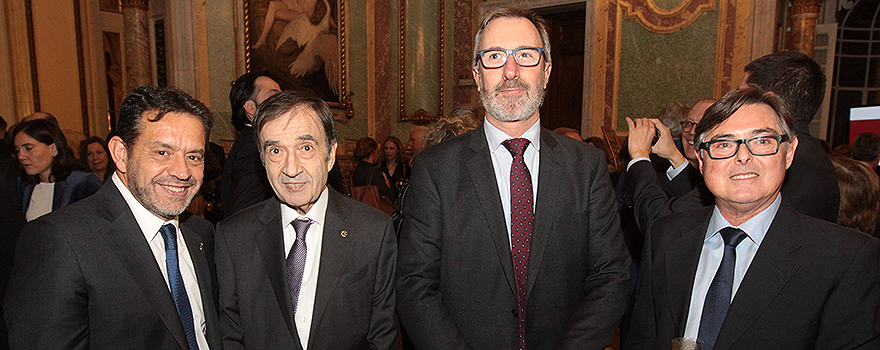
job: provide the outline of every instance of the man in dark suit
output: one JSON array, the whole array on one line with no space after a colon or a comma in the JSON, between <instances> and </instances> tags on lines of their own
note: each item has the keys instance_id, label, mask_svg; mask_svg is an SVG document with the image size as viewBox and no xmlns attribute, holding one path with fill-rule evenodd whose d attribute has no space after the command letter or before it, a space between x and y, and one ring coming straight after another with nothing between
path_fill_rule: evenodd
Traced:
<instances>
[{"instance_id":1,"label":"man in dark suit","mask_svg":"<svg viewBox=\"0 0 880 350\"><path fill-rule=\"evenodd\" d=\"M206 142L213 121L210 111L200 102L177 90L141 86L127 96L120 108L117 134L108 143L118 171L97 193L83 200L53 212L26 225L20 236L13 271L4 305L12 349L220 349L220 335L214 295L212 245L212 227L207 221L183 213L201 185Z\"/></svg>"},{"instance_id":2,"label":"man in dark suit","mask_svg":"<svg viewBox=\"0 0 880 350\"><path fill-rule=\"evenodd\" d=\"M626 302L629 259L620 230L604 155L595 148L540 127L539 110L551 69L546 21L527 11L502 7L487 14L476 34L473 73L488 115L482 127L429 148L415 157L411 184L406 195L398 265L398 313L404 329L417 349L600 349L609 343L622 317Z\"/></svg>"},{"instance_id":3,"label":"man in dark suit","mask_svg":"<svg viewBox=\"0 0 880 350\"><path fill-rule=\"evenodd\" d=\"M880 304L880 250L877 239L797 212L779 192L799 144L788 107L779 97L752 86L729 93L709 109L697 129L697 147L700 152L700 167L707 186L715 196L715 206L675 214L659 219L651 226L634 303L630 329L624 341L625 349L668 349L673 338L700 338L707 349L876 349L880 344L880 318L876 317Z\"/></svg>"},{"instance_id":4,"label":"man in dark suit","mask_svg":"<svg viewBox=\"0 0 880 350\"><path fill-rule=\"evenodd\" d=\"M260 151L268 177L276 196L244 210L221 222L217 230L217 259L220 296L221 323L225 349L397 349L397 332L394 319L395 297L393 286L397 251L396 237L389 217L371 207L342 195L326 186L328 172L333 166L337 144L332 114L327 105L314 95L298 92L283 92L265 101L257 113L253 126L261 143Z\"/></svg>"},{"instance_id":5,"label":"man in dark suit","mask_svg":"<svg viewBox=\"0 0 880 350\"><path fill-rule=\"evenodd\" d=\"M230 103L233 111L232 120L233 125L239 133L226 160L221 179L221 202L223 206L223 212L226 218L243 209L272 197L273 192L265 173L256 144L252 123L253 117L261 103L269 97L281 91L277 82L266 72L250 72L239 77L235 82L230 92Z\"/></svg>"},{"instance_id":6,"label":"man in dark suit","mask_svg":"<svg viewBox=\"0 0 880 350\"><path fill-rule=\"evenodd\" d=\"M744 84L754 84L767 91L771 91L781 97L790 107L794 120L794 129L800 142L792 164L787 172L782 192L798 212L832 222L837 221L840 194L834 167L820 141L810 135L809 125L819 109L825 96L825 76L820 66L810 57L802 53L794 51L784 51L767 55L750 62L745 68Z\"/></svg>"}]
</instances>

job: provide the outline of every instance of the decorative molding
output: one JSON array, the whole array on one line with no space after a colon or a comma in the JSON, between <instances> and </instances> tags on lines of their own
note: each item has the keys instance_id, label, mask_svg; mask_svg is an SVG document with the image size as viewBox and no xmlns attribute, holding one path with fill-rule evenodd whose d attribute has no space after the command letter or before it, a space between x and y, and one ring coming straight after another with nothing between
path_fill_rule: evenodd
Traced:
<instances>
[{"instance_id":1,"label":"decorative molding","mask_svg":"<svg viewBox=\"0 0 880 350\"><path fill-rule=\"evenodd\" d=\"M400 121L411 121L415 124L426 124L437 120L443 116L445 100L445 12L446 0L439 0L439 30L438 34L439 44L439 101L438 112L436 116L431 116L425 109L420 109L411 115L406 115L405 104L405 52L406 37L405 33L406 29L406 4L408 0L400 0L400 68Z\"/></svg>"},{"instance_id":2,"label":"decorative molding","mask_svg":"<svg viewBox=\"0 0 880 350\"><path fill-rule=\"evenodd\" d=\"M677 32L685 28L698 19L701 14L715 9L715 0L683 0L681 4L671 10L665 10L657 7L653 0L618 0L621 7L626 9L626 19L636 19L643 27L652 32L660 34L665 34Z\"/></svg>"},{"instance_id":3,"label":"decorative molding","mask_svg":"<svg viewBox=\"0 0 880 350\"><path fill-rule=\"evenodd\" d=\"M38 73L37 66L35 48L35 41L33 23L33 15L32 0L25 0L25 8L27 27L28 50L30 59L31 80L34 111L40 111L41 107L39 89Z\"/></svg>"},{"instance_id":4,"label":"decorative molding","mask_svg":"<svg viewBox=\"0 0 880 350\"><path fill-rule=\"evenodd\" d=\"M149 10L149 0L121 0L121 7L122 9L129 8L135 8L147 11Z\"/></svg>"},{"instance_id":5,"label":"decorative molding","mask_svg":"<svg viewBox=\"0 0 880 350\"><path fill-rule=\"evenodd\" d=\"M789 12L791 16L799 15L804 14L813 14L817 16L820 12L821 5L826 1L823 0L789 0L791 4L789 8Z\"/></svg>"},{"instance_id":6,"label":"decorative molding","mask_svg":"<svg viewBox=\"0 0 880 350\"><path fill-rule=\"evenodd\" d=\"M748 48L750 43L749 30L748 24L750 20L752 6L750 0L721 0L718 24L716 51L716 61L713 98L719 98L734 87L739 85L743 75L742 69L749 61L750 57Z\"/></svg>"},{"instance_id":7,"label":"decorative molding","mask_svg":"<svg viewBox=\"0 0 880 350\"><path fill-rule=\"evenodd\" d=\"M73 0L75 33L76 49L80 96L82 127L82 131L86 138L90 136L90 123L88 109L88 102L86 78L86 70L84 62L84 49L82 27L82 17L80 4L80 0Z\"/></svg>"}]
</instances>

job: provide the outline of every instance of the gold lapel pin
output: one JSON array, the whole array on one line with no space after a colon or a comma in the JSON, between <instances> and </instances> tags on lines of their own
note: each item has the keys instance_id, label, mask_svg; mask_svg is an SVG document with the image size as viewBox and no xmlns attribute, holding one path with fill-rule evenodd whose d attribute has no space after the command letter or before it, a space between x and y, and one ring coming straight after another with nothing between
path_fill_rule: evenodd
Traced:
<instances>
[{"instance_id":1,"label":"gold lapel pin","mask_svg":"<svg viewBox=\"0 0 880 350\"><path fill-rule=\"evenodd\" d=\"M200 251L203 251L203 243L200 242L200 246L199 247Z\"/></svg>"},{"instance_id":2,"label":"gold lapel pin","mask_svg":"<svg viewBox=\"0 0 880 350\"><path fill-rule=\"evenodd\" d=\"M345 230L344 230L340 232L340 234L342 237L346 237L348 236L348 232Z\"/></svg>"}]
</instances>

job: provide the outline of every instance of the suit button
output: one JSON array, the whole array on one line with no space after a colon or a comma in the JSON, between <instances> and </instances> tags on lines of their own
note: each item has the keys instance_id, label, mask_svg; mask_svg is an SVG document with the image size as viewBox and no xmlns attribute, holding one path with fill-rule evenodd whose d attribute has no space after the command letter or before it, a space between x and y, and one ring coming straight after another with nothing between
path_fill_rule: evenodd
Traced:
<instances>
[{"instance_id":1,"label":"suit button","mask_svg":"<svg viewBox=\"0 0 880 350\"><path fill-rule=\"evenodd\" d=\"M519 318L518 310L516 309L511 309L513 317L515 318Z\"/></svg>"}]
</instances>

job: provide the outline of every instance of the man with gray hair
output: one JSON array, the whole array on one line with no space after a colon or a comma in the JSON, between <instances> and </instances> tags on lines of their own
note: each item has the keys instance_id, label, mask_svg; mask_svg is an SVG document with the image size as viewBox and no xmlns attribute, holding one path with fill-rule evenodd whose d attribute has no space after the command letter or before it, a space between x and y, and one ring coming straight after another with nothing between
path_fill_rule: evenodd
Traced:
<instances>
[{"instance_id":1,"label":"man with gray hair","mask_svg":"<svg viewBox=\"0 0 880 350\"><path fill-rule=\"evenodd\" d=\"M551 71L550 48L546 22L529 11L503 7L486 14L475 37L473 72L487 114L481 127L427 149L415 157L412 180L404 202L397 284L400 323L417 349L602 349L609 343L621 319L627 300L629 258L623 240L603 152L541 127L539 111Z\"/></svg>"},{"instance_id":2,"label":"man with gray hair","mask_svg":"<svg viewBox=\"0 0 880 350\"><path fill-rule=\"evenodd\" d=\"M326 180L335 160L337 145L332 113L326 103L314 95L302 92L283 92L266 100L257 111L253 124L260 155L275 196L235 214L219 223L217 229L217 273L220 286L219 299L224 349L396 349L397 331L394 318L395 299L394 278L397 251L396 238L390 218L378 210L327 188Z\"/></svg>"}]
</instances>

